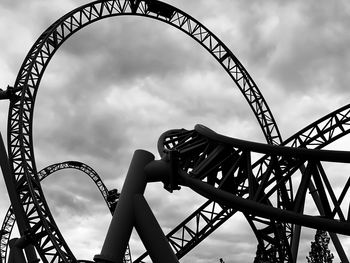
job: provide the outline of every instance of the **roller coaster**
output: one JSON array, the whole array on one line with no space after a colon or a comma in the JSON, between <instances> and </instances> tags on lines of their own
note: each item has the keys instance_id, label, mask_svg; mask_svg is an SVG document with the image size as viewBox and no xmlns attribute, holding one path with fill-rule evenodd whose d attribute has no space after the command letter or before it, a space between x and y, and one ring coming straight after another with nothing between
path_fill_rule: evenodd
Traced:
<instances>
[{"instance_id":1,"label":"roller coaster","mask_svg":"<svg viewBox=\"0 0 350 263\"><path fill-rule=\"evenodd\" d=\"M350 133L350 105L346 105L311 124L286 140L282 140L277 124L261 92L246 70L228 47L205 26L189 15L175 7L163 2L154 0L98 0L77 8L62 17L45 30L29 51L19 71L15 84L0 94L0 98L10 100L7 133L7 152L1 139L0 162L11 204L1 229L1 262L78 262L56 224L44 196L40 181L56 171L67 168L78 169L90 177L98 188L113 216L110 226L100 253L94 257L94 262L143 262L148 255L153 262L177 262L237 212L243 213L263 250L262 260L269 262L288 262L293 263L297 261L301 227L320 229L328 231L338 255L343 263L349 262L338 235L350 235L348 194L350 186L350 176L344 184L338 197L330 183L331 176L324 167L326 163L350 163L350 152L321 149ZM175 129L167 131L160 136L157 149L162 159L156 161L153 154L142 150L135 151L121 194L116 190L108 190L96 172L86 164L76 161L69 161L51 165L38 172L34 156L32 130L34 106L40 82L48 64L60 46L72 35L84 27L102 19L117 16L139 16L163 22L185 33L203 47L221 65L245 98L256 118L266 139L266 144L242 140L221 135L202 125L196 125L193 130ZM167 191L172 192L186 186L208 200L165 236L143 195L148 182L162 182ZM130 233L135 227L147 251L136 259L132 259L129 245ZM308 214L305 209L308 190L319 214ZM15 221L21 237L14 239L9 239Z\"/></svg>"}]
</instances>

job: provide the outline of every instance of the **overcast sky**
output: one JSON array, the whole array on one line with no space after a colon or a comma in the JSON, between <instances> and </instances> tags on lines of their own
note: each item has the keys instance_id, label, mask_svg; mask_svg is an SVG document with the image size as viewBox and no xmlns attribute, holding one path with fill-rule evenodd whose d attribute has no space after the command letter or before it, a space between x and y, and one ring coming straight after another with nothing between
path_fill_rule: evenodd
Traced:
<instances>
[{"instance_id":1,"label":"overcast sky","mask_svg":"<svg viewBox=\"0 0 350 263\"><path fill-rule=\"evenodd\" d=\"M102 20L74 34L58 51L45 72L36 101L34 121L35 158L38 169L57 162L72 160L84 162L95 169L108 187L121 189L133 150L141 148L153 152L157 157L156 144L160 133L173 128L192 128L197 123L202 123L219 132L238 138L264 142L264 137L247 103L230 78L210 54L185 34L161 22L139 17L121 17ZM204 24L228 46L243 64L259 87L275 117L283 138L288 137L329 112L349 103L350 35L350 3L346 1L303 0L291 1L249 1L237 0L203 1L170 0L165 1L183 10ZM48 203L57 222L77 258L90 259L100 251L110 217L96 187L80 172L66 170L51 176L43 184ZM81 0L29 0L0 0L0 88L5 89L7 85L13 85L22 61L37 38L50 24L69 11L87 1ZM252 232L242 216L238 215L180 261L189 263L216 262L221 256L228 263L253 261L256 245ZM146 197L166 233L205 200L185 188L174 194L166 193L161 184L148 185ZM8 102L0 101L0 132L6 137ZM0 180L0 219L4 216L9 204L3 180ZM304 231L300 257L305 261L313 231ZM131 242L134 258L143 251L135 234ZM338 185L348 178L347 174L341 173L331 182ZM335 146L348 150L349 141L343 140ZM348 244L347 252L350 256L350 243L347 238L341 238Z\"/></svg>"}]
</instances>

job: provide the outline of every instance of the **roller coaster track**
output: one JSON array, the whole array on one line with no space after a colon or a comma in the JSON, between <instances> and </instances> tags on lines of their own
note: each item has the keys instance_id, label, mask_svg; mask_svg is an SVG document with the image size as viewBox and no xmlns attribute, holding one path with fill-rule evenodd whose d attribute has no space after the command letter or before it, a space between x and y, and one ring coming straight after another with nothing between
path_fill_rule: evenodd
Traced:
<instances>
[{"instance_id":1,"label":"roller coaster track","mask_svg":"<svg viewBox=\"0 0 350 263\"><path fill-rule=\"evenodd\" d=\"M8 124L8 143L10 168L19 202L14 211L20 220L19 231L22 237L30 236L43 262L71 262L76 260L60 232L51 214L42 191L35 164L32 133L32 125L35 100L41 79L49 62L59 47L73 34L87 25L108 17L130 15L152 18L175 27L188 35L208 51L222 66L242 93L255 115L268 143L274 145L283 145L280 133L268 105L256 85L243 66L233 54L214 34L192 17L180 10L163 2L152 0L98 0L75 9L55 22L37 40L27 55L18 74L14 87L8 90L10 101ZM337 215L342 220L342 213L339 203L341 198L335 200L329 187L320 162L315 164L309 162L303 170L304 163L268 155L262 158L256 163L252 165L250 155L254 149L241 153L237 150L229 152L239 159L229 156L235 167L224 164L234 172L240 171L234 181L238 188L228 190L235 191L237 196L244 197L279 210L292 208L301 213L301 206L307 182L312 183L311 179L307 181L298 189L296 197L298 201L296 206L293 194L291 175L300 168L306 176L313 179L320 192L326 189L331 196L334 206L333 217ZM259 244L268 244L265 249L277 249L278 259L284 258L288 261L291 257L289 240L293 234L294 221L280 222L272 217L266 218L245 213L258 239ZM348 115L339 112L319 123L308 127L297 138L284 142L294 147L311 147L320 148L348 133L346 125ZM200 235L186 227L187 223L179 228L188 236L180 239L181 245L173 241L173 247L180 257L186 253L216 228L204 226ZM232 210L231 206L223 206L213 202L208 206L199 208L190 218L215 220L217 227L227 219L229 214L220 214L224 207ZM164 146L168 150L184 146L176 138L185 136L190 142L198 143L191 136L197 133L177 130L163 136L170 136ZM221 155L223 150L218 147L212 152L211 146L207 149L215 160ZM329 203L325 193L320 193L320 197L326 204L325 216L329 216ZM227 184L211 175L209 179L219 182L220 191L226 190ZM275 194L277 203L275 208L269 199ZM271 187L270 192L264 193L264 187ZM265 228L259 229L257 224L263 224ZM276 240L283 240L282 244L276 244ZM322 174L325 186L319 179ZM209 216L205 216L205 211L210 211ZM216 138L207 142L211 145ZM252 196L255 189L259 194ZM216 192L211 191L214 198ZM346 193L345 187L342 196ZM194 188L199 186L195 183Z\"/></svg>"},{"instance_id":2,"label":"roller coaster track","mask_svg":"<svg viewBox=\"0 0 350 263\"><path fill-rule=\"evenodd\" d=\"M64 162L53 164L46 167L38 172L38 177L40 181L44 180L46 178L50 175L60 170L67 169L74 169L79 170L83 172L94 182L102 196L111 214L114 212L117 201L119 194L116 189L108 190L98 174L89 166L81 162L75 161L68 161ZM0 237L1 255L0 262L6 263L7 252L8 250L9 242L15 221L15 216L12 207L10 207L7 212L1 228ZM128 247L125 257L124 262L132 262L131 257L130 249Z\"/></svg>"},{"instance_id":3,"label":"roller coaster track","mask_svg":"<svg viewBox=\"0 0 350 263\"><path fill-rule=\"evenodd\" d=\"M235 207L225 205L224 199L219 200L218 196L225 197L221 194L215 197L211 195L210 200L216 201L217 206L221 206L223 210L242 211L253 215L264 223L266 218L271 219L281 218L285 221L294 224L298 224L310 227L323 229L333 232L345 234L350 231L348 220L344 215L346 214L341 208L342 201L349 188L350 180L347 181L338 200L330 186L328 178L321 165L322 161L350 162L350 152L330 151L319 151L297 148L276 147L234 139L219 135L201 126L196 126L195 131L177 130L170 131L161 138L166 150L173 150L180 168L181 179L184 179L184 171L189 175L191 183L191 188L193 188L192 180L202 181L220 190L236 197ZM306 164L299 187L294 201L286 205L287 209L274 208L268 200L286 180L294 175L302 164ZM320 215L330 220L323 220L303 214L299 207L304 205L306 192L312 179L325 207L325 215ZM273 160L268 162L269 168L258 177L254 177L254 169L267 158ZM285 250L279 246L280 242L285 246L283 235L275 238L274 242L279 254L280 258L284 259L289 256L284 254ZM253 165L250 158L253 152L267 154ZM210 195L200 185L200 193L206 197ZM246 204L245 199L250 201L249 208L240 206L239 203ZM271 211L271 217L257 211ZM259 235L267 234L268 228ZM180 180L178 184L187 185ZM270 210L266 205L272 206ZM257 205L257 202L265 205ZM189 234L191 236L191 231L187 230ZM207 218L211 217L207 213ZM192 232L193 237L196 232Z\"/></svg>"},{"instance_id":4,"label":"roller coaster track","mask_svg":"<svg viewBox=\"0 0 350 263\"><path fill-rule=\"evenodd\" d=\"M208 200L182 222L167 234L167 238L178 258L181 258L230 218L238 210L223 206L212 200ZM301 130L283 142L282 145L285 146L315 149L320 149L326 146L350 132L350 103L330 113ZM250 218L250 223L255 232L258 240L262 241L266 250L271 249L272 246L280 252L278 257L288 262L288 254L291 255L290 246L284 249L279 247L277 240L280 240L282 234L274 233L276 225L265 219L259 218ZM253 165L254 169L258 171L254 173L258 179L262 177L264 172L269 164L266 159L262 159ZM161 155L164 150L164 145L169 144L165 142L166 136L162 136L158 144L158 150ZM133 262L140 262L149 254L146 252ZM262 224L265 228L258 230L258 224L253 222L254 219ZM334 196L333 192L328 186L328 191Z\"/></svg>"},{"instance_id":5,"label":"roller coaster track","mask_svg":"<svg viewBox=\"0 0 350 263\"><path fill-rule=\"evenodd\" d=\"M190 36L208 51L225 69L245 97L254 113L263 131L268 143L277 144L281 142L280 135L271 112L265 100L246 70L229 49L214 34L192 17L177 8L159 1L140 1L122 0L108 1L96 1L78 8L72 11L58 20L43 33L35 43L27 55L20 69L14 86L9 92L11 96L8 123L8 143L10 168L15 180L15 187L19 201L19 207L15 211L23 220L19 225L19 231L22 236L29 235L35 239L35 246L43 262L51 262L56 261L61 262L76 261L59 230L51 214L40 185L40 181L37 176L34 154L32 132L32 125L35 99L41 79L49 62L58 48L73 34L82 28L101 19L114 16L131 15L147 17L161 21L173 26Z\"/></svg>"},{"instance_id":6,"label":"roller coaster track","mask_svg":"<svg viewBox=\"0 0 350 263\"><path fill-rule=\"evenodd\" d=\"M306 193L309 182L313 180L318 187L318 192L325 188L323 184L327 184L328 178L320 164L322 162L350 163L350 151L314 150L279 146L279 147L236 139L218 134L201 125L196 125L195 129L191 131L181 130L169 132L166 141L168 145L174 145L169 150L176 150L175 157L177 172L179 176L173 185L179 184L190 187L202 195L218 201L222 205L234 206L240 210L255 214L264 218L280 218L284 221L347 235L350 235L350 217L342 208L338 202L332 210L328 202L325 216L316 216L299 213L297 206L301 204L297 202L291 203L288 211L266 205L266 201L276 189L276 185L290 177L297 171L301 163L306 167L297 191L296 200L303 199ZM287 178L270 178L271 172L264 173L261 179L252 177L254 165L246 158L253 153L262 153L266 159L268 155L277 162L283 163L283 172ZM341 195L345 194L349 188L349 183L345 183ZM275 167L273 162L270 162L272 169L281 169L281 166ZM245 178L240 180L243 173ZM232 177L233 172L237 175Z\"/></svg>"}]
</instances>

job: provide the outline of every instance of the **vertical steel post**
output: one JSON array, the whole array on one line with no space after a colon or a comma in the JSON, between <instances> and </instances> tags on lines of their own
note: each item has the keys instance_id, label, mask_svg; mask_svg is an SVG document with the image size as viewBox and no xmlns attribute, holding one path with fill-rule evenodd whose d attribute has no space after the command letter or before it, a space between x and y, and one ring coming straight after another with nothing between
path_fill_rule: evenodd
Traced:
<instances>
[{"instance_id":1,"label":"vertical steel post","mask_svg":"<svg viewBox=\"0 0 350 263\"><path fill-rule=\"evenodd\" d=\"M15 179L12 175L10 168L9 161L8 163L8 158L5 147L2 137L0 132L0 163L5 183L8 193L13 210L15 215L20 234L23 235L26 229L25 214L23 209L20 203L20 200L17 194L16 189L16 184Z\"/></svg>"},{"instance_id":2,"label":"vertical steel post","mask_svg":"<svg viewBox=\"0 0 350 263\"><path fill-rule=\"evenodd\" d=\"M21 202L17 194L16 189L16 184L14 176L12 175L5 146L3 140L1 133L0 134L0 164L4 179L7 189L11 204L14 212L17 225L20 233L22 237L26 236L27 226L25 219L25 213L22 206L21 207ZM36 254L33 244L26 244L24 248L26 252L27 261L30 263L39 261ZM13 248L17 245L13 244ZM20 249L22 248L17 248Z\"/></svg>"},{"instance_id":3,"label":"vertical steel post","mask_svg":"<svg viewBox=\"0 0 350 263\"><path fill-rule=\"evenodd\" d=\"M11 263L27 263L24 256L23 250L17 247L15 244L17 240L17 238L16 238L9 240L9 244L10 250L8 262Z\"/></svg>"},{"instance_id":4,"label":"vertical steel post","mask_svg":"<svg viewBox=\"0 0 350 263\"><path fill-rule=\"evenodd\" d=\"M291 247L292 259L290 260L292 263L296 263L297 262L297 258L299 247L301 232L301 226L299 225L294 225L293 238L291 243Z\"/></svg>"},{"instance_id":5,"label":"vertical steel post","mask_svg":"<svg viewBox=\"0 0 350 263\"><path fill-rule=\"evenodd\" d=\"M342 263L349 263L349 261L342 246L338 237L336 233L329 232L329 234L332 240L334 246ZM295 225L293 236L292 244L291 248L293 257L293 263L297 262L297 257L299 245L301 230L301 226L297 225ZM309 181L308 187L311 195L316 205L316 206L320 213L320 215L325 215L325 213L321 199L318 194L315 186L311 180ZM303 164L300 168L301 173L303 174L306 168ZM303 211L303 206L302 209Z\"/></svg>"},{"instance_id":6,"label":"vertical steel post","mask_svg":"<svg viewBox=\"0 0 350 263\"><path fill-rule=\"evenodd\" d=\"M134 217L133 198L135 194L143 194L147 183L145 174L144 173L144 167L149 163L154 160L154 156L152 153L142 150L136 150L133 156L121 193L118 203L111 222L100 254L95 256L94 261L98 262L122 263L123 259L128 243L134 224Z\"/></svg>"},{"instance_id":7,"label":"vertical steel post","mask_svg":"<svg viewBox=\"0 0 350 263\"><path fill-rule=\"evenodd\" d=\"M335 248L342 263L349 263L349 261L345 252L336 233L330 232L328 232ZM317 192L317 190L314 184L313 184L311 180L309 186L310 192L320 213L320 215L325 215L325 213L321 199L318 195Z\"/></svg>"}]
</instances>

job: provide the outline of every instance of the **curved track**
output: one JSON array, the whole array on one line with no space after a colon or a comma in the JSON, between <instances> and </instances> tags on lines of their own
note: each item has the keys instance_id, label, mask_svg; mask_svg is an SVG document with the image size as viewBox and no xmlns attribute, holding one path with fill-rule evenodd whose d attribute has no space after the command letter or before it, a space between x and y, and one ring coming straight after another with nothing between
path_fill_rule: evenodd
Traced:
<instances>
[{"instance_id":1,"label":"curved track","mask_svg":"<svg viewBox=\"0 0 350 263\"><path fill-rule=\"evenodd\" d=\"M173 130L166 133L161 137L159 144L164 146L163 150L174 152L179 174L182 180L178 179L174 188L179 184L184 185L188 184L201 194L209 198L212 202L216 201L216 205L224 212L219 219L226 218L238 210L244 212L267 227L255 230L257 237L264 237L273 245L274 255L272 259L283 260L292 258L290 245L282 232L279 236L277 228L273 239L267 235L274 230L270 228L276 225L266 220L280 220L294 224L323 229L333 232L349 235L350 225L341 206L350 184L349 179L345 184L338 199L329 182L328 177L320 163L325 162L350 163L350 152L312 150L301 148L279 147L244 141L223 136L201 126L196 126L195 131ZM287 196L283 194L286 209L280 209L277 205L270 202L269 198L275 194L287 180L298 176L298 170L305 165L306 169L302 169L301 179L294 200L290 201ZM304 215L300 207L304 207L306 192L310 184L314 184L324 207L319 216ZM265 155L253 165L251 156L258 153ZM187 239L185 243L190 241L197 233L187 229ZM221 213L211 211L214 217ZM335 114L348 107L347 106L335 112ZM205 182L206 184L196 182L196 180ZM267 167L261 170L261 165ZM186 178L185 173L191 177ZM329 114L328 118L333 118ZM322 118L321 122L327 118ZM312 129L310 125L308 129ZM304 130L299 135L303 134Z\"/></svg>"},{"instance_id":2,"label":"curved track","mask_svg":"<svg viewBox=\"0 0 350 263\"><path fill-rule=\"evenodd\" d=\"M227 206L223 206L212 200L208 200L182 222L166 235L171 246L178 258L181 258L213 232L238 211ZM299 147L313 149L320 149L340 138L346 135L350 132L350 103L330 113L304 128L283 142L282 146ZM272 247L279 247L278 237L275 232L275 224L269 220L252 217L248 219L258 239L268 251ZM263 172L266 171L269 164L266 160L262 159L253 165L256 171L255 175L258 179L263 176ZM284 251L278 254L280 258L284 255L284 260L288 263L288 255L292 254L290 244L287 246L279 248L279 251ZM158 152L163 155L166 133L160 139L158 143ZM149 254L146 252L133 262L140 262ZM257 222L254 224L255 218Z\"/></svg>"},{"instance_id":3,"label":"curved track","mask_svg":"<svg viewBox=\"0 0 350 263\"><path fill-rule=\"evenodd\" d=\"M258 121L268 142L274 144L279 144L281 140L279 131L270 110L258 88L242 65L229 49L212 33L208 29L186 13L172 6L159 1L140 1L136 0L112 1L96 1L78 8L59 19L42 34L30 50L21 67L13 89L11 90L12 96L10 104L8 123L8 145L11 168L16 184L17 194L20 198L21 209L17 212L25 219L19 226L19 230L22 236L29 235L35 240L35 246L43 262L62 261L75 261L74 257L57 227L46 202L37 175L34 154L32 132L32 125L35 100L40 81L49 62L60 45L73 34L82 28L96 21L113 16L130 15L135 15L147 17L161 21L173 26L186 33L204 47L221 64L240 90L248 102Z\"/></svg>"},{"instance_id":4,"label":"curved track","mask_svg":"<svg viewBox=\"0 0 350 263\"><path fill-rule=\"evenodd\" d=\"M67 161L65 162L57 163L46 167L38 172L38 177L41 182L44 179L55 172L65 169L74 169L79 170L83 172L90 177L95 184L99 190L111 214L113 214L119 195L118 191L115 189L109 191L99 176L94 169L87 165L81 162L75 161ZM8 246L14 224L16 219L13 210L11 206L7 212L4 220L2 226L0 234L1 246L1 255L0 262L6 263L6 257L8 249ZM125 262L132 262L131 257L130 250L129 247L125 256Z\"/></svg>"},{"instance_id":5,"label":"curved track","mask_svg":"<svg viewBox=\"0 0 350 263\"><path fill-rule=\"evenodd\" d=\"M349 132L345 125L348 119L343 117L343 110L348 112L347 107L317 123L306 128L291 139L283 143L273 116L260 91L243 66L233 54L214 34L192 17L177 8L159 1L149 0L99 0L78 8L59 19L42 34L30 50L21 67L14 86L10 91L11 95L8 123L8 140L9 158L13 175L16 183L15 187L22 206L17 212L25 220L19 224L19 230L22 236L30 235L43 262L65 262L76 261L54 221L44 197L36 169L33 146L32 127L35 99L41 79L50 60L63 42L80 29L94 22L113 16L134 15L152 18L166 23L184 32L206 49L223 67L243 94L257 119L268 143L274 145L285 145L320 148ZM284 158L287 151L295 152L286 148L266 148L277 152L273 155L267 154L253 165L250 155L260 149L265 154L265 146L244 142L237 146L238 140L224 140L229 147L222 147L221 137L198 126L195 131L176 130L163 135L165 149L171 150L183 147L194 156L186 156L189 160L190 164L183 164L182 170L188 173L190 169L197 171L200 180L206 178L206 183L218 189L209 189L214 200L224 191L233 192L238 197L253 200L259 204L258 208L264 204L279 211L293 209L297 217L303 216L301 208L306 189L306 184L314 182L320 192L320 198L326 203L325 216L329 216L329 203L324 188L330 195L335 208L331 215L346 220L340 208L339 201L334 199L321 165L322 158L316 162L308 162L304 170L304 159L296 161L304 151L297 150L291 158ZM267 242L276 249L279 259L284 258L288 261L291 257L290 240L293 234L293 224L301 222L280 216L276 219L272 214L264 218L259 214L245 213L260 243ZM212 201L211 221L217 215L216 208L224 212L219 218L217 226L221 225L234 209L230 205L222 206ZM304 177L309 178L298 187L296 197L293 196L292 175L300 168ZM215 229L214 226L197 240L197 234L187 231L195 242L184 251L182 246L176 249L186 253ZM197 181L193 184L184 177L193 188L199 188L203 185ZM270 197L276 195L277 204L273 207ZM236 188L230 188L223 178L234 184ZM198 216L197 212L208 208L203 206L192 215ZM190 140L193 145L193 149L186 148ZM257 224L262 224L265 228L258 229ZM273 244L277 240L283 240L278 244ZM249 149L239 150L250 145ZM347 192L346 186L341 195ZM202 139L198 145L197 137ZM210 165L214 167L206 171ZM232 205L231 198L227 202ZM263 192L269 187L268 193ZM224 156L228 152L230 157ZM202 212L201 217L206 218Z\"/></svg>"}]
</instances>

